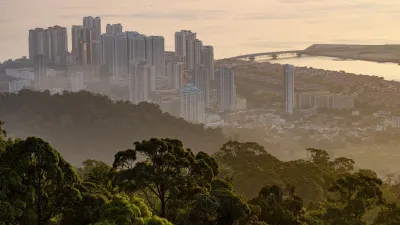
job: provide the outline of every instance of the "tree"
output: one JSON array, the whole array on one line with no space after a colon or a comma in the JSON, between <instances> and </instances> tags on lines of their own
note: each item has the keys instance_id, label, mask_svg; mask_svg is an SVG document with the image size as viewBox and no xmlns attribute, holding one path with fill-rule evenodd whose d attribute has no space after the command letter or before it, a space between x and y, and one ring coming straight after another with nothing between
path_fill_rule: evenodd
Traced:
<instances>
[{"instance_id":1,"label":"tree","mask_svg":"<svg viewBox=\"0 0 400 225\"><path fill-rule=\"evenodd\" d=\"M249 203L260 207L261 212L258 218L259 220L271 225L289 225L304 224L302 223L304 211L303 208L303 203L300 197L297 196L293 187L288 187L284 189L276 185L270 185L263 187L257 197L251 200Z\"/></svg>"},{"instance_id":2,"label":"tree","mask_svg":"<svg viewBox=\"0 0 400 225\"><path fill-rule=\"evenodd\" d=\"M21 178L21 183L25 186L26 190L24 197L26 204L20 223L25 224L31 224L42 225L47 223L53 218L61 214L71 203L80 198L79 191L73 187L78 181L78 177L70 165L46 142L41 139L35 137L31 137L24 140L16 141L12 146L8 146L6 151L1 155L1 164L13 170Z\"/></svg>"},{"instance_id":3,"label":"tree","mask_svg":"<svg viewBox=\"0 0 400 225\"><path fill-rule=\"evenodd\" d=\"M21 179L16 172L10 169L11 168L0 167L0 179L1 183L0 188L0 224L2 225L11 224L15 224L21 217L26 207L26 203L24 198L26 190L25 186L22 183Z\"/></svg>"},{"instance_id":4,"label":"tree","mask_svg":"<svg viewBox=\"0 0 400 225\"><path fill-rule=\"evenodd\" d=\"M175 206L169 208L173 211L176 211L177 202L181 203L190 202L195 194L205 192L211 188L211 182L218 173L218 164L211 157L206 154L201 152L196 155L189 149L185 149L181 141L173 139L157 139L153 138L148 141L134 142L135 148L116 153L113 167L116 171L114 181L121 190L130 192L141 191L149 200L148 191L158 198L159 209L153 208L161 217L166 218L169 204ZM147 159L137 162L137 154L140 154Z\"/></svg>"},{"instance_id":5,"label":"tree","mask_svg":"<svg viewBox=\"0 0 400 225\"><path fill-rule=\"evenodd\" d=\"M400 208L397 204L393 203L392 204L388 204L383 206L381 210L375 219L374 223L372 224L377 225L395 225L400 224Z\"/></svg>"},{"instance_id":6,"label":"tree","mask_svg":"<svg viewBox=\"0 0 400 225\"><path fill-rule=\"evenodd\" d=\"M157 216L153 216L149 209L147 207L143 200L136 197L131 198L125 194L118 194L113 196L112 200L104 205L101 210L100 222L99 222L94 225L130 225L134 224L141 225L173 225L165 219L158 218Z\"/></svg>"},{"instance_id":7,"label":"tree","mask_svg":"<svg viewBox=\"0 0 400 225\"><path fill-rule=\"evenodd\" d=\"M365 175L359 172L359 173L348 175L343 178L338 179L329 190L332 194L330 198L328 199L329 203L325 217L326 224L339 224L350 225L365 224L363 217L367 211L372 209L385 203L384 202L381 189L382 181L375 177Z\"/></svg>"},{"instance_id":8,"label":"tree","mask_svg":"<svg viewBox=\"0 0 400 225\"><path fill-rule=\"evenodd\" d=\"M90 159L86 160L82 163L83 167L83 168L79 169L78 172L83 181L96 184L109 189L111 184L109 178L109 172L111 171L112 167L105 163L105 162Z\"/></svg>"}]
</instances>

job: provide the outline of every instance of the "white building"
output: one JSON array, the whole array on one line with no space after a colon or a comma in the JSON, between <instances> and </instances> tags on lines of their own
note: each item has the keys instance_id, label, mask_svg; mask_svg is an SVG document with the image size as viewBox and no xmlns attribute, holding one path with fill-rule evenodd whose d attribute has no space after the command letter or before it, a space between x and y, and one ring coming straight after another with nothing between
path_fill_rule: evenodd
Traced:
<instances>
[{"instance_id":1,"label":"white building","mask_svg":"<svg viewBox=\"0 0 400 225\"><path fill-rule=\"evenodd\" d=\"M33 81L26 79L22 79L24 80L16 80L8 82L8 87L9 85L8 92L13 93L17 93L26 87L30 86L32 82Z\"/></svg>"},{"instance_id":2,"label":"white building","mask_svg":"<svg viewBox=\"0 0 400 225\"><path fill-rule=\"evenodd\" d=\"M400 129L400 117L397 117L393 116L392 119L392 127L396 129Z\"/></svg>"},{"instance_id":3,"label":"white building","mask_svg":"<svg viewBox=\"0 0 400 225\"><path fill-rule=\"evenodd\" d=\"M285 65L284 68L283 80L284 90L284 96L283 109L286 114L293 114L294 104L294 66L292 65Z\"/></svg>"},{"instance_id":4,"label":"white building","mask_svg":"<svg viewBox=\"0 0 400 225\"><path fill-rule=\"evenodd\" d=\"M182 106L180 107L181 111L180 116L187 121L196 124L201 124L205 122L204 101L204 93L199 89L193 85L191 84L187 84L180 90L181 94L180 105Z\"/></svg>"},{"instance_id":5,"label":"white building","mask_svg":"<svg viewBox=\"0 0 400 225\"><path fill-rule=\"evenodd\" d=\"M22 68L18 69L6 69L5 72L6 76L9 76L18 79L24 79L31 80L33 81L35 79L34 70L33 68ZM45 72L44 70L44 74L45 76Z\"/></svg>"},{"instance_id":6,"label":"white building","mask_svg":"<svg viewBox=\"0 0 400 225\"><path fill-rule=\"evenodd\" d=\"M218 84L217 89L217 101L218 107L220 111L233 110L235 109L236 89L234 78L235 77L235 73L233 69L226 67L221 67L217 72L216 76L217 84Z\"/></svg>"},{"instance_id":7,"label":"white building","mask_svg":"<svg viewBox=\"0 0 400 225\"><path fill-rule=\"evenodd\" d=\"M149 77L149 71L151 71L152 66L147 65L145 61L142 62L136 63L130 63L130 67L129 74L130 72L129 91L130 92L129 97L130 101L134 104L138 104L141 102L145 102L149 101L149 87L148 83Z\"/></svg>"},{"instance_id":8,"label":"white building","mask_svg":"<svg viewBox=\"0 0 400 225\"><path fill-rule=\"evenodd\" d=\"M237 97L236 96L235 106L235 110L245 110L247 107L247 102L245 98Z\"/></svg>"},{"instance_id":9,"label":"white building","mask_svg":"<svg viewBox=\"0 0 400 225\"><path fill-rule=\"evenodd\" d=\"M69 77L70 77L71 91L74 92L78 92L82 90L84 90L84 77L83 72L79 71L74 71L76 72L70 72Z\"/></svg>"},{"instance_id":10,"label":"white building","mask_svg":"<svg viewBox=\"0 0 400 225\"><path fill-rule=\"evenodd\" d=\"M221 120L221 117L217 114L206 114L205 119L205 127L210 128L220 127L224 125L224 120Z\"/></svg>"}]
</instances>

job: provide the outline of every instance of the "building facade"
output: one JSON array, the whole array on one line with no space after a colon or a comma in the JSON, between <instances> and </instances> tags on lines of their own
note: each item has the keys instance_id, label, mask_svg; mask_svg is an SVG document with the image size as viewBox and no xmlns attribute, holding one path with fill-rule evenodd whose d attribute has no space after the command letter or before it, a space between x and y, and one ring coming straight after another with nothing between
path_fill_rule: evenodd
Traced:
<instances>
[{"instance_id":1,"label":"building facade","mask_svg":"<svg viewBox=\"0 0 400 225\"><path fill-rule=\"evenodd\" d=\"M283 95L283 107L284 113L289 114L293 114L294 108L294 66L292 65L286 65L284 66L283 83L284 92Z\"/></svg>"},{"instance_id":2,"label":"building facade","mask_svg":"<svg viewBox=\"0 0 400 225\"><path fill-rule=\"evenodd\" d=\"M204 68L204 66L198 64L196 65L195 66L193 75L194 77L194 86L195 86L201 90L204 94L204 97L205 107L207 107L209 106L210 96L210 83L208 71Z\"/></svg>"},{"instance_id":3,"label":"building facade","mask_svg":"<svg viewBox=\"0 0 400 225\"><path fill-rule=\"evenodd\" d=\"M235 78L235 73L233 69L226 67L220 67L218 71L216 72L217 88L217 99L218 109L221 111L234 110L235 108L236 90L234 78Z\"/></svg>"},{"instance_id":4,"label":"building facade","mask_svg":"<svg viewBox=\"0 0 400 225\"><path fill-rule=\"evenodd\" d=\"M214 80L214 50L213 46L203 46L202 53L202 58L201 63L207 71L209 75L210 80Z\"/></svg>"},{"instance_id":5,"label":"building facade","mask_svg":"<svg viewBox=\"0 0 400 225\"><path fill-rule=\"evenodd\" d=\"M46 60L46 56L43 54L37 54L34 58L34 85L38 87L46 76L47 67Z\"/></svg>"},{"instance_id":6,"label":"building facade","mask_svg":"<svg viewBox=\"0 0 400 225\"><path fill-rule=\"evenodd\" d=\"M199 89L193 85L191 84L186 84L180 91L181 98L180 101L180 107L181 111L180 116L187 121L196 124L204 124L205 119L204 104L204 93Z\"/></svg>"},{"instance_id":7,"label":"building facade","mask_svg":"<svg viewBox=\"0 0 400 225\"><path fill-rule=\"evenodd\" d=\"M129 89L129 98L130 102L134 104L138 104L141 102L147 102L149 99L149 84L148 86L149 75L148 73L150 69L149 68L145 61L141 61L143 62L135 63L130 63L130 67L129 74L130 72Z\"/></svg>"}]
</instances>

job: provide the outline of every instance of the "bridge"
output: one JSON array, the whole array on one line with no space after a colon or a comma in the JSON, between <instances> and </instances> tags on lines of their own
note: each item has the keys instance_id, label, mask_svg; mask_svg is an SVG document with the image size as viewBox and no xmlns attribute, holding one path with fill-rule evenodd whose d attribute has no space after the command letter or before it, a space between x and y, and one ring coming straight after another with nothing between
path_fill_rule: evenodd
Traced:
<instances>
[{"instance_id":1,"label":"bridge","mask_svg":"<svg viewBox=\"0 0 400 225\"><path fill-rule=\"evenodd\" d=\"M300 57L304 52L304 50L292 50L290 51L279 51L273 52L255 53L251 54L243 55L227 58L226 59L236 60L240 60L247 59L251 61L253 61L257 58L271 58L275 59L279 57L279 56L283 56L294 55Z\"/></svg>"}]
</instances>

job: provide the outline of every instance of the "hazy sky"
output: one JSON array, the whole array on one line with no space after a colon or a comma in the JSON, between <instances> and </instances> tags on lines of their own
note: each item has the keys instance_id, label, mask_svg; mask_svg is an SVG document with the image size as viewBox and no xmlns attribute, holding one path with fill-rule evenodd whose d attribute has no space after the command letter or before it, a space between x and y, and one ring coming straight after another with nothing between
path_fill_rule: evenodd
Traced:
<instances>
[{"instance_id":1,"label":"hazy sky","mask_svg":"<svg viewBox=\"0 0 400 225\"><path fill-rule=\"evenodd\" d=\"M173 35L175 31L182 29L190 29L198 33L198 37L206 44L215 46L216 58L256 52L303 48L313 43L369 43L373 44L400 43L400 0L394 0L255 0L127 0L0 0L0 60L17 57L28 54L28 29L56 25L66 26L70 36L70 27L74 24L82 24L82 16L102 16L103 32L107 23L122 23L124 30L129 30L151 35L163 35L166 39L166 49L173 49Z\"/></svg>"}]
</instances>

